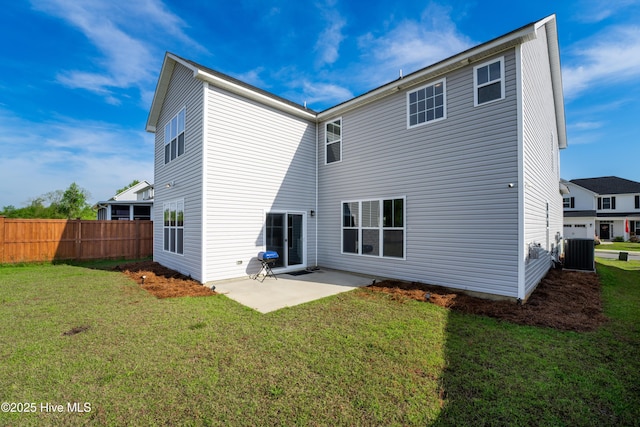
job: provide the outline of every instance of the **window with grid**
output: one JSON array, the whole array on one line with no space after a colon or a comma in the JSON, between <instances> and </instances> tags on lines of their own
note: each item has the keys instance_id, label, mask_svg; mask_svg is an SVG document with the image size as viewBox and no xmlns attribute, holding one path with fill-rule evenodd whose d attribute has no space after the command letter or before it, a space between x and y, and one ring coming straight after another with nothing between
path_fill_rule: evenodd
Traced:
<instances>
[{"instance_id":1,"label":"window with grid","mask_svg":"<svg viewBox=\"0 0 640 427\"><path fill-rule=\"evenodd\" d=\"M433 121L446 118L446 81L443 79L433 84L418 89L407 94L408 110L408 126L412 127Z\"/></svg>"},{"instance_id":2,"label":"window with grid","mask_svg":"<svg viewBox=\"0 0 640 427\"><path fill-rule=\"evenodd\" d=\"M182 108L165 126L164 137L164 148L165 152L164 161L166 164L185 153L185 123L186 109Z\"/></svg>"},{"instance_id":3,"label":"window with grid","mask_svg":"<svg viewBox=\"0 0 640 427\"><path fill-rule=\"evenodd\" d=\"M361 255L383 257L404 258L405 234L405 202L403 198L342 202L342 252Z\"/></svg>"},{"instance_id":4,"label":"window with grid","mask_svg":"<svg viewBox=\"0 0 640 427\"><path fill-rule=\"evenodd\" d=\"M184 254L184 201L182 200L175 201L164 203L164 216L163 221L164 251L180 254Z\"/></svg>"},{"instance_id":5,"label":"window with grid","mask_svg":"<svg viewBox=\"0 0 640 427\"><path fill-rule=\"evenodd\" d=\"M499 58L499 59L474 67L474 105L476 106L505 98L504 75L504 57Z\"/></svg>"},{"instance_id":6,"label":"window with grid","mask_svg":"<svg viewBox=\"0 0 640 427\"><path fill-rule=\"evenodd\" d=\"M326 157L326 164L337 162L341 162L342 148L342 119L339 118L331 122L326 123L325 128Z\"/></svg>"}]
</instances>

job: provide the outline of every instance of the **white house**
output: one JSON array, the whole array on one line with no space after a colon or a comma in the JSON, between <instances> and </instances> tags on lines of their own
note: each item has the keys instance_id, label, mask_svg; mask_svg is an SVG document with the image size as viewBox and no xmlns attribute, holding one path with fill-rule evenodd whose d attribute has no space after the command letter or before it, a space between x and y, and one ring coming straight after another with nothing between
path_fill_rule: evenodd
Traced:
<instances>
[{"instance_id":1,"label":"white house","mask_svg":"<svg viewBox=\"0 0 640 427\"><path fill-rule=\"evenodd\" d=\"M627 240L640 235L640 183L613 176L595 178L577 179L562 182L569 188L570 193L564 196L563 202L564 210L564 234L566 238L592 238L597 237L602 240L609 241L617 237Z\"/></svg>"},{"instance_id":2,"label":"white house","mask_svg":"<svg viewBox=\"0 0 640 427\"><path fill-rule=\"evenodd\" d=\"M422 282L514 298L526 298L549 269L552 257L559 251L562 228L562 199L559 189L559 149L567 147L556 23L553 15L427 67L326 110L316 112L174 54L166 53L146 127L156 135L155 154L155 260L205 283L256 273L258 251L275 250L280 254L276 273L318 266Z\"/></svg>"},{"instance_id":3,"label":"white house","mask_svg":"<svg viewBox=\"0 0 640 427\"><path fill-rule=\"evenodd\" d=\"M98 210L97 215L97 220L151 220L153 207L154 193L154 186L147 181L143 181L122 191L106 201L101 201L96 204Z\"/></svg>"}]
</instances>

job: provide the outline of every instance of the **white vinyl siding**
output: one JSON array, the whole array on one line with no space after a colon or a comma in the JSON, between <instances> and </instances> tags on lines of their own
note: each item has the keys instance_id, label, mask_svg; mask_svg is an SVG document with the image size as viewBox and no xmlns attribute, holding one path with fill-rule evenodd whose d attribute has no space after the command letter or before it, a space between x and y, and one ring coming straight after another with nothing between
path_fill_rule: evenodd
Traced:
<instances>
[{"instance_id":1,"label":"white vinyl siding","mask_svg":"<svg viewBox=\"0 0 640 427\"><path fill-rule=\"evenodd\" d=\"M506 101L473 108L473 64L446 74L447 92L447 119L407 130L407 91L416 90L411 88L342 114L343 122L349 124L349 143L343 145L343 161L330 168L319 167L318 244L319 265L339 269L515 297L517 278L517 232L518 222L517 191L507 186L517 181L518 173L514 50L504 53ZM375 256L356 256L342 252L342 201L394 199L400 191L406 198L405 250L404 259ZM319 129L319 140L324 141L324 121ZM324 163L324 144L319 144L319 155Z\"/></svg>"},{"instance_id":2,"label":"white vinyl siding","mask_svg":"<svg viewBox=\"0 0 640 427\"><path fill-rule=\"evenodd\" d=\"M301 213L304 217L304 250L308 264L315 264L315 230L316 216L311 217L310 210L317 210L315 203L316 131L315 124L231 93L210 84L206 94L207 112L205 199L206 206L205 259L205 281L240 277L254 274L259 266L257 259L258 252L265 250L265 226L267 213Z\"/></svg>"},{"instance_id":3,"label":"white vinyl siding","mask_svg":"<svg viewBox=\"0 0 640 427\"><path fill-rule=\"evenodd\" d=\"M158 208L153 210L154 219L154 260L185 275L189 275L198 281L202 279L202 185L203 181L202 168L202 111L203 85L201 81L193 78L193 72L181 65L176 63L171 76L167 94L158 119L155 138L155 154L154 177L155 182L154 203ZM184 201L184 222L183 255L164 250L164 205L178 200ZM165 165L165 125L185 109L185 150L183 155Z\"/></svg>"},{"instance_id":4,"label":"white vinyl siding","mask_svg":"<svg viewBox=\"0 0 640 427\"><path fill-rule=\"evenodd\" d=\"M522 243L525 249L525 288L523 297L530 294L551 266L551 252L558 250L559 237L563 235L563 198L559 191L559 172L552 167L558 154L555 108L551 84L546 33L542 28L537 38L524 44L521 49L522 77L522 119L524 185L524 239ZM532 245L539 245L540 250L536 259L529 257L528 248ZM550 140L554 147L549 149Z\"/></svg>"}]
</instances>

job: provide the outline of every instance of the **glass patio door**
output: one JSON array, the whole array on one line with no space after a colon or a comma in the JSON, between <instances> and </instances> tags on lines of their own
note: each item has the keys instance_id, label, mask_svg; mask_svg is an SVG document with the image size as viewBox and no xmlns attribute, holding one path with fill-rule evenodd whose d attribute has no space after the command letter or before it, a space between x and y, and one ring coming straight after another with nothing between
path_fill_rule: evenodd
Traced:
<instances>
[{"instance_id":1,"label":"glass patio door","mask_svg":"<svg viewBox=\"0 0 640 427\"><path fill-rule=\"evenodd\" d=\"M274 267L286 267L300 265L304 264L304 221L303 214L291 213L268 213L266 216L266 247L267 251L276 251L279 255L279 259L274 263Z\"/></svg>"}]
</instances>

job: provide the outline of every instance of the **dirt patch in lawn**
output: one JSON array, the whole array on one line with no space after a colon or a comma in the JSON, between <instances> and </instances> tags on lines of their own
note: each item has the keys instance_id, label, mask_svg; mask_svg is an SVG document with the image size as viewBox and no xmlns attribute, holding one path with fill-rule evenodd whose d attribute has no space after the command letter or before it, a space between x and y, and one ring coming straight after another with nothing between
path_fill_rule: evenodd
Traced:
<instances>
[{"instance_id":1,"label":"dirt patch in lawn","mask_svg":"<svg viewBox=\"0 0 640 427\"><path fill-rule=\"evenodd\" d=\"M496 301L473 297L462 292L414 282L384 281L368 286L368 289L389 294L398 301L405 301L411 299L427 302L461 312L492 317L523 325L544 326L562 330L583 331L594 331L607 320L602 311L601 287L597 274L562 270L550 270L524 305L508 300Z\"/></svg>"},{"instance_id":2,"label":"dirt patch in lawn","mask_svg":"<svg viewBox=\"0 0 640 427\"><path fill-rule=\"evenodd\" d=\"M156 262L150 261L139 262L115 266L114 270L120 271L134 280L144 289L159 298L170 298L188 296L210 296L218 294L189 277L161 265Z\"/></svg>"}]
</instances>

